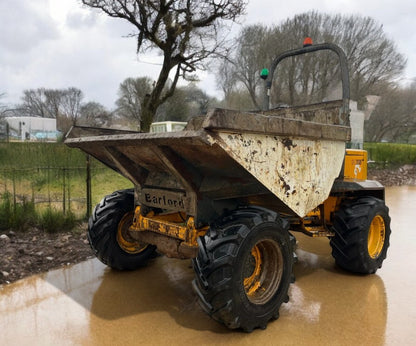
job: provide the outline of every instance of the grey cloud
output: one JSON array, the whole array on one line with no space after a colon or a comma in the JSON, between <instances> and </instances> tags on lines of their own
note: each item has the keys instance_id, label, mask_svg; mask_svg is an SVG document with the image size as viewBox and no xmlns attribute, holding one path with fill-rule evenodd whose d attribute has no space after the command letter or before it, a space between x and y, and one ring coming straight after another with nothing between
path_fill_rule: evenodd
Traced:
<instances>
[{"instance_id":1,"label":"grey cloud","mask_svg":"<svg viewBox=\"0 0 416 346\"><path fill-rule=\"evenodd\" d=\"M75 12L73 11L68 14L66 18L66 24L69 28L73 29L77 29L94 26L97 22L97 17L98 16L93 13L89 13L87 14L79 12L80 11Z\"/></svg>"},{"instance_id":2,"label":"grey cloud","mask_svg":"<svg viewBox=\"0 0 416 346\"><path fill-rule=\"evenodd\" d=\"M0 2L0 21L1 25L0 36L0 45L2 51L9 51L9 53L23 53L34 48L40 44L45 40L55 39L59 37L59 33L53 20L43 9L47 9L48 4L47 1L35 1L36 6L30 2L22 0L16 0L12 2L6 1Z\"/></svg>"}]
</instances>

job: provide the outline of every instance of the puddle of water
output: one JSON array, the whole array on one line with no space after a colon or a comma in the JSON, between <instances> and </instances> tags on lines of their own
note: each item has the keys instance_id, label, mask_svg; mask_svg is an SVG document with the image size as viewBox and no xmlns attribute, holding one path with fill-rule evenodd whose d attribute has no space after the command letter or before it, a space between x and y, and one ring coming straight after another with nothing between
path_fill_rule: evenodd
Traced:
<instances>
[{"instance_id":1,"label":"puddle of water","mask_svg":"<svg viewBox=\"0 0 416 346\"><path fill-rule=\"evenodd\" d=\"M391 225L392 231L388 256L379 272L380 276L383 280L386 288L388 304L388 318L386 334L386 339L389 344L416 345L416 297L415 293L416 289L416 262L413 257L416 251L416 230L415 226L416 206L416 186L405 186L403 187L391 187L386 189L386 202L389 207L392 220Z\"/></svg>"},{"instance_id":2,"label":"puddle of water","mask_svg":"<svg viewBox=\"0 0 416 346\"><path fill-rule=\"evenodd\" d=\"M26 279L0 289L0 345L60 345L171 344L288 344L307 345L316 344L347 345L364 344L369 345L416 344L416 302L414 292L416 288L416 265L412 258L416 245L416 235L413 224L413 215L416 211L416 187L387 188L386 194L392 220L391 246L382 269L376 275L359 276L346 273L335 266L327 239L314 239L298 234L299 247L298 252L299 261L295 267L296 281L290 288L290 303L282 305L280 318L263 331L257 330L250 334L230 331L212 320L201 310L192 291L193 272L189 261L174 260L163 257L156 258L149 266L134 272L119 272L110 270L94 259L71 267Z\"/></svg>"},{"instance_id":3,"label":"puddle of water","mask_svg":"<svg viewBox=\"0 0 416 346\"><path fill-rule=\"evenodd\" d=\"M0 334L0 345L23 345L28 344L37 345L74 345L73 340L88 334L89 314L88 308L91 304L93 295L100 284L104 265L94 260L81 263L75 266L53 271L39 276L31 277L0 289L0 326L2 326Z\"/></svg>"}]
</instances>

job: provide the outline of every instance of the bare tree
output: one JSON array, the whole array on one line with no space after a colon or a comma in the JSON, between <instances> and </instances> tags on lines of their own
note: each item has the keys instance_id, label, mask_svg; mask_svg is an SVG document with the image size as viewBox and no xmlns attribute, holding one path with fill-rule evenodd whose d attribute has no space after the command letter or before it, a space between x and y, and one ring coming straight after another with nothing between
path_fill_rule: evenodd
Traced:
<instances>
[{"instance_id":1,"label":"bare tree","mask_svg":"<svg viewBox=\"0 0 416 346\"><path fill-rule=\"evenodd\" d=\"M235 65L228 59L221 59L217 67L216 80L217 86L220 88L224 95L225 105L227 107L229 107L228 102L233 91L236 87L237 80L236 78L236 74L234 70Z\"/></svg>"},{"instance_id":2,"label":"bare tree","mask_svg":"<svg viewBox=\"0 0 416 346\"><path fill-rule=\"evenodd\" d=\"M293 57L283 61L278 69L274 82L273 87L275 91L273 96L276 103L285 103L293 105L302 104L321 101L328 97L328 91L333 81L339 82L340 78L337 74L339 71L338 61L332 52L318 52L316 53ZM276 55L286 50L299 48L306 37L312 37L315 43L329 42L334 43L338 43L336 38L338 27L333 24L337 21L333 19L337 16L330 16L313 11L297 15L285 21L273 29L273 35L280 37L278 45L279 51L274 51Z\"/></svg>"},{"instance_id":3,"label":"bare tree","mask_svg":"<svg viewBox=\"0 0 416 346\"><path fill-rule=\"evenodd\" d=\"M32 89L24 90L22 100L22 104L18 107L24 115L30 116L52 118L58 118L62 113L62 102L67 90L63 89L53 89L39 88L37 89Z\"/></svg>"},{"instance_id":4,"label":"bare tree","mask_svg":"<svg viewBox=\"0 0 416 346\"><path fill-rule=\"evenodd\" d=\"M146 77L142 77L138 78L127 78L120 84L118 94L119 97L116 102L117 108L117 114L122 117L136 122L136 124L140 124L141 119L141 115L142 105L146 97L146 95L150 95L152 88L152 82L150 78Z\"/></svg>"},{"instance_id":5,"label":"bare tree","mask_svg":"<svg viewBox=\"0 0 416 346\"><path fill-rule=\"evenodd\" d=\"M0 101L0 116L2 116L5 111L6 113L6 107L3 103L3 102ZM3 92L4 93L0 93L0 100L7 94Z\"/></svg>"},{"instance_id":6,"label":"bare tree","mask_svg":"<svg viewBox=\"0 0 416 346\"><path fill-rule=\"evenodd\" d=\"M410 136L416 133L416 85L405 88L388 88L383 94L371 116L365 125L365 133L367 141L377 142L382 140L397 141L402 141L407 142Z\"/></svg>"},{"instance_id":7,"label":"bare tree","mask_svg":"<svg viewBox=\"0 0 416 346\"><path fill-rule=\"evenodd\" d=\"M175 90L174 95L170 98L162 105L158 109L156 117L158 121L163 121L167 120L176 121L187 121L192 117L202 115L207 113L208 109L215 101L215 100L207 95L204 91L197 87L194 83L191 83L186 86L177 87Z\"/></svg>"},{"instance_id":8,"label":"bare tree","mask_svg":"<svg viewBox=\"0 0 416 346\"><path fill-rule=\"evenodd\" d=\"M402 72L406 64L406 59L398 52L395 44L391 40L387 38L383 30L383 25L375 22L372 18L368 17L348 16L350 17L341 17L342 35L339 39L339 43L344 49L350 62L351 94L351 98L361 101L364 96L373 93L379 93L381 88L386 84L393 82Z\"/></svg>"},{"instance_id":9,"label":"bare tree","mask_svg":"<svg viewBox=\"0 0 416 346\"><path fill-rule=\"evenodd\" d=\"M76 124L80 114L80 109L83 96L82 91L74 87L72 87L65 89L47 89L43 88L24 90L22 100L22 104L18 105L19 112L24 115L29 116L52 118L57 119L57 125L58 129L65 132L71 126Z\"/></svg>"},{"instance_id":10,"label":"bare tree","mask_svg":"<svg viewBox=\"0 0 416 346\"><path fill-rule=\"evenodd\" d=\"M61 112L62 103L62 99L63 99L65 94L65 90L61 89L45 89L43 90L44 96L44 105L47 110L48 114L53 118L58 118Z\"/></svg>"},{"instance_id":11,"label":"bare tree","mask_svg":"<svg viewBox=\"0 0 416 346\"><path fill-rule=\"evenodd\" d=\"M250 95L245 86L238 84L227 94L227 98L222 101L218 106L241 111L249 111L253 110L253 103L251 99Z\"/></svg>"},{"instance_id":12,"label":"bare tree","mask_svg":"<svg viewBox=\"0 0 416 346\"><path fill-rule=\"evenodd\" d=\"M52 110L48 108L49 101L48 100L48 91L44 88L39 88L37 89L31 89L23 91L22 103L19 107L24 115L29 116L41 117L50 118L56 118L57 114Z\"/></svg>"},{"instance_id":13,"label":"bare tree","mask_svg":"<svg viewBox=\"0 0 416 346\"><path fill-rule=\"evenodd\" d=\"M63 95L61 101L61 114L65 117L71 120L72 125L76 125L77 121L80 116L81 104L83 98L83 94L81 90L74 87L71 87L64 90Z\"/></svg>"},{"instance_id":14,"label":"bare tree","mask_svg":"<svg viewBox=\"0 0 416 346\"><path fill-rule=\"evenodd\" d=\"M268 36L268 29L260 25L255 25L253 26L243 28L238 39L238 45L235 62L235 71L236 77L244 84L248 91L255 108L260 109L260 104L257 97L257 90L260 86L261 79L259 79L260 71L270 59L267 50L267 40L262 39Z\"/></svg>"},{"instance_id":15,"label":"bare tree","mask_svg":"<svg viewBox=\"0 0 416 346\"><path fill-rule=\"evenodd\" d=\"M187 91L185 87L177 87L173 95L163 104L159 107L157 111L156 118L160 121L182 121L184 122L188 120L190 116L190 105L187 101Z\"/></svg>"},{"instance_id":16,"label":"bare tree","mask_svg":"<svg viewBox=\"0 0 416 346\"><path fill-rule=\"evenodd\" d=\"M252 98L257 94L258 87L254 82L248 83L247 76L252 75L256 69L252 66L257 63L257 72L262 67L268 67L275 56L283 51L300 47L304 38L308 36L312 37L315 43L330 42L341 46L346 53L349 64L351 84L351 98L359 101L359 105L363 106L366 94L379 94L386 84L392 83L403 71L407 60L398 52L394 43L386 37L382 25L375 22L372 18L355 15L328 15L313 11L297 15L270 29L257 25L243 29L237 39L238 47L254 47L254 49L237 49L232 60L234 64L233 70L235 78L246 87ZM315 54L294 57L284 60L276 72L273 85L272 102L277 103L286 103L294 105L299 103L318 102L328 98L336 87L335 81L340 81L338 61L332 52L319 52ZM258 34L254 42L252 36L246 35L251 32L263 32L262 36ZM246 69L245 74L240 72L241 68Z\"/></svg>"},{"instance_id":17,"label":"bare tree","mask_svg":"<svg viewBox=\"0 0 416 346\"><path fill-rule=\"evenodd\" d=\"M81 105L80 110L80 116L78 122L78 124L82 125L100 127L104 126L109 127L112 119L111 114L104 106L99 103L95 102L89 102Z\"/></svg>"},{"instance_id":18,"label":"bare tree","mask_svg":"<svg viewBox=\"0 0 416 346\"><path fill-rule=\"evenodd\" d=\"M247 2L243 0L175 0L161 0L157 1L137 0L81 0L86 6L99 9L111 17L125 19L137 29L137 53L155 48L161 51L163 56L163 63L154 88L148 97L143 102L142 106L141 127L142 131L148 131L151 123L158 107L173 94L180 77L187 78L198 69L203 68L203 62L209 57L219 52L223 46L219 34L225 20L234 20L243 13ZM169 89L165 90L169 75L174 69L174 76Z\"/></svg>"},{"instance_id":19,"label":"bare tree","mask_svg":"<svg viewBox=\"0 0 416 346\"><path fill-rule=\"evenodd\" d=\"M202 115L206 115L210 107L211 107L218 102L215 98L211 97L201 89L194 84L195 83L190 83L186 88L186 100L190 105L190 117Z\"/></svg>"}]
</instances>

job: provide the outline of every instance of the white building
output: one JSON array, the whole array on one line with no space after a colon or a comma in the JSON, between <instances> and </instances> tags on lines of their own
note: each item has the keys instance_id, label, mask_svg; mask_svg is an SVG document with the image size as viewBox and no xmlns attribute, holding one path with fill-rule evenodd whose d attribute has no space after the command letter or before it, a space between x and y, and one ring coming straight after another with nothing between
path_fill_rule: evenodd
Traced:
<instances>
[{"instance_id":1,"label":"white building","mask_svg":"<svg viewBox=\"0 0 416 346\"><path fill-rule=\"evenodd\" d=\"M31 117L27 116L19 117L5 117L4 120L8 123L9 129L9 133L12 137L16 137L22 141L29 140L35 140L54 141L58 138L59 133L56 128L56 119L49 118L35 117Z\"/></svg>"},{"instance_id":2,"label":"white building","mask_svg":"<svg viewBox=\"0 0 416 346\"><path fill-rule=\"evenodd\" d=\"M170 121L165 121L163 122L155 122L151 124L150 128L150 132L155 133L167 132L171 132L182 131L185 127L187 123L186 122Z\"/></svg>"},{"instance_id":3,"label":"white building","mask_svg":"<svg viewBox=\"0 0 416 346\"><path fill-rule=\"evenodd\" d=\"M350 115L351 137L351 148L358 149L363 149L364 135L364 124L365 112L357 110L357 101L350 101L350 108L351 110Z\"/></svg>"}]
</instances>

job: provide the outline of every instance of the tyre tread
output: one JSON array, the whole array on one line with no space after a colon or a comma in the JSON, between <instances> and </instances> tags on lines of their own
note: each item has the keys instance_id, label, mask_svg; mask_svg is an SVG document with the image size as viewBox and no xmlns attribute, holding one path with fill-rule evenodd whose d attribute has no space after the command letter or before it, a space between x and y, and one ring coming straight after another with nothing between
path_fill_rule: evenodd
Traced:
<instances>
[{"instance_id":1,"label":"tyre tread","mask_svg":"<svg viewBox=\"0 0 416 346\"><path fill-rule=\"evenodd\" d=\"M150 246L142 252L135 254L130 254L123 251L119 246L116 239L118 224L123 216L134 209L134 189L118 190L103 198L95 207L88 223L88 232L87 236L89 241L90 246L99 260L112 268L120 270L134 270L146 263L148 259L154 257L155 251L155 246Z\"/></svg>"},{"instance_id":2,"label":"tyre tread","mask_svg":"<svg viewBox=\"0 0 416 346\"><path fill-rule=\"evenodd\" d=\"M226 216L218 223L212 226L210 231L203 237L198 239L199 251L197 258L192 261L196 275L193 283L193 287L197 294L201 308L215 320L220 322L233 329L240 328L248 333L257 328L265 328L268 322L277 318L279 313L280 304L288 300L286 291L276 310L260 318L252 319L245 316L240 316L234 307L231 293L233 284L232 279L233 266L236 260L236 254L240 245L245 239L253 228L265 222L271 222L278 223L283 232L288 231L289 223L279 217L277 213L258 207L248 207L237 210ZM293 242L287 235L287 246L292 250ZM289 255L290 266L293 267L293 257ZM216 259L217 252L221 252L221 256ZM291 278L293 273L289 273Z\"/></svg>"},{"instance_id":3,"label":"tyre tread","mask_svg":"<svg viewBox=\"0 0 416 346\"><path fill-rule=\"evenodd\" d=\"M389 247L390 227L390 218L388 215L388 208L383 201L373 197L362 197L355 200L345 203L335 215L332 229L336 235L329 241L332 248L332 255L339 266L348 271L365 274L371 274L376 272L381 266L387 254L387 248ZM379 213L383 216L386 228L385 243L380 255L376 260L372 259L368 256L367 243L367 232L373 216Z\"/></svg>"}]
</instances>

